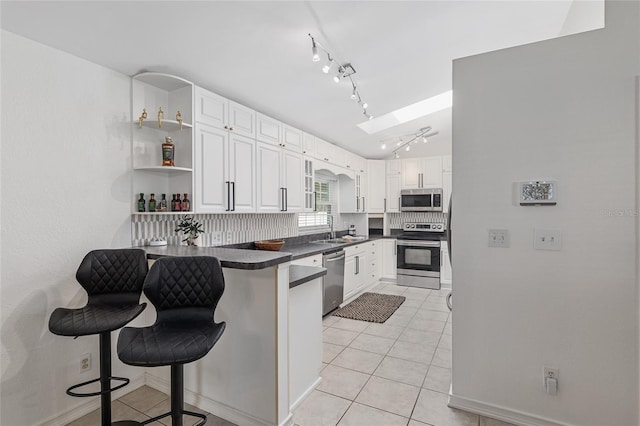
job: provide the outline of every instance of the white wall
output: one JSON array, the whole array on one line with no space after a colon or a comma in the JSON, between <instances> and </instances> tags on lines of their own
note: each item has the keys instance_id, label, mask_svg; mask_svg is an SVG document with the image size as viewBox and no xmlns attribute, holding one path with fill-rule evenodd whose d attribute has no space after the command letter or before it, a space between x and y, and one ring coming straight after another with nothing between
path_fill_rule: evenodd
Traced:
<instances>
[{"instance_id":1,"label":"white wall","mask_svg":"<svg viewBox=\"0 0 640 426\"><path fill-rule=\"evenodd\" d=\"M2 58L2 158L1 325L2 363L0 424L9 426L38 424L89 400L65 396L65 388L98 375L98 340L95 335L76 339L55 336L48 331L48 317L57 306L79 307L85 303L85 293L75 281L75 272L85 252L97 248L125 247L130 245L130 130L129 119L130 79L126 76L4 31L1 35ZM93 371L78 375L79 357L88 351L93 354ZM141 373L140 369L125 367L114 356L114 372L131 377Z\"/></svg>"},{"instance_id":2,"label":"white wall","mask_svg":"<svg viewBox=\"0 0 640 426\"><path fill-rule=\"evenodd\" d=\"M640 74L639 2L607 2L605 29L457 60L454 64L453 191L453 367L452 404L503 417L519 423L593 425L638 425L638 339L637 214L636 187L637 151L634 77ZM512 202L512 183L532 179L553 179L558 181L558 205L554 207L519 207ZM564 246L560 252L532 250L534 227L562 229ZM510 249L487 248L487 228L503 228L511 231ZM543 365L560 368L558 396L545 395L542 384Z\"/></svg>"}]
</instances>

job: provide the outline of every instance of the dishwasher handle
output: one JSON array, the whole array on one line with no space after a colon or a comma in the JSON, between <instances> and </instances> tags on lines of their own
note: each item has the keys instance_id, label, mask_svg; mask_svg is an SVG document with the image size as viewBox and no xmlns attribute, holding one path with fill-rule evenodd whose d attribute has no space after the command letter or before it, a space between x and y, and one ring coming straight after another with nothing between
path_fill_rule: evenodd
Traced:
<instances>
[{"instance_id":1,"label":"dishwasher handle","mask_svg":"<svg viewBox=\"0 0 640 426\"><path fill-rule=\"evenodd\" d=\"M345 254L344 251L343 251L333 254L325 255L323 259L327 262L332 262L344 259L345 258Z\"/></svg>"}]
</instances>

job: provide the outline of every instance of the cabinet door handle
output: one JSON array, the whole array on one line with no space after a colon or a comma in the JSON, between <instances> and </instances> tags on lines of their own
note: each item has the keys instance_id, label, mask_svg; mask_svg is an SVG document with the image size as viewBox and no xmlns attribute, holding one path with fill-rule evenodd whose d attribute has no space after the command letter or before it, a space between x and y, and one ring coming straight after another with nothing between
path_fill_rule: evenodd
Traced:
<instances>
[{"instance_id":1,"label":"cabinet door handle","mask_svg":"<svg viewBox=\"0 0 640 426\"><path fill-rule=\"evenodd\" d=\"M285 200L285 211L288 211L288 188L284 188Z\"/></svg>"},{"instance_id":2,"label":"cabinet door handle","mask_svg":"<svg viewBox=\"0 0 640 426\"><path fill-rule=\"evenodd\" d=\"M235 129L232 127L231 127L228 129L232 131Z\"/></svg>"},{"instance_id":3,"label":"cabinet door handle","mask_svg":"<svg viewBox=\"0 0 640 426\"><path fill-rule=\"evenodd\" d=\"M400 212L401 208L401 199L402 198L398 197L398 209Z\"/></svg>"},{"instance_id":4,"label":"cabinet door handle","mask_svg":"<svg viewBox=\"0 0 640 426\"><path fill-rule=\"evenodd\" d=\"M359 197L356 197L356 211L359 211L360 209L360 201Z\"/></svg>"},{"instance_id":5,"label":"cabinet door handle","mask_svg":"<svg viewBox=\"0 0 640 426\"><path fill-rule=\"evenodd\" d=\"M313 192L314 196L314 206L313 210L314 212L317 211L317 192L315 191Z\"/></svg>"},{"instance_id":6,"label":"cabinet door handle","mask_svg":"<svg viewBox=\"0 0 640 426\"><path fill-rule=\"evenodd\" d=\"M284 195L284 187L282 187L280 188L281 204L280 208L281 207L280 211L285 211L284 208L284 202L285 204Z\"/></svg>"},{"instance_id":7,"label":"cabinet door handle","mask_svg":"<svg viewBox=\"0 0 640 426\"><path fill-rule=\"evenodd\" d=\"M236 209L236 198L235 187L235 183L233 180L231 183L230 181L232 188L232 193L233 201L231 211L235 211Z\"/></svg>"},{"instance_id":8,"label":"cabinet door handle","mask_svg":"<svg viewBox=\"0 0 640 426\"><path fill-rule=\"evenodd\" d=\"M227 187L227 207L225 210L225 211L229 211L231 210L230 187L230 181L225 181L225 183Z\"/></svg>"},{"instance_id":9,"label":"cabinet door handle","mask_svg":"<svg viewBox=\"0 0 640 426\"><path fill-rule=\"evenodd\" d=\"M397 255L397 242L394 241L394 255L398 256Z\"/></svg>"},{"instance_id":10,"label":"cabinet door handle","mask_svg":"<svg viewBox=\"0 0 640 426\"><path fill-rule=\"evenodd\" d=\"M356 260L355 264L356 272L355 270L355 275L358 275L359 273L359 256L355 256L355 260Z\"/></svg>"},{"instance_id":11,"label":"cabinet door handle","mask_svg":"<svg viewBox=\"0 0 640 426\"><path fill-rule=\"evenodd\" d=\"M384 205L383 212L386 212L387 210L387 200L388 199L384 198Z\"/></svg>"},{"instance_id":12,"label":"cabinet door handle","mask_svg":"<svg viewBox=\"0 0 640 426\"><path fill-rule=\"evenodd\" d=\"M366 211L365 204L365 197L361 197L362 199L362 211L364 212Z\"/></svg>"}]
</instances>

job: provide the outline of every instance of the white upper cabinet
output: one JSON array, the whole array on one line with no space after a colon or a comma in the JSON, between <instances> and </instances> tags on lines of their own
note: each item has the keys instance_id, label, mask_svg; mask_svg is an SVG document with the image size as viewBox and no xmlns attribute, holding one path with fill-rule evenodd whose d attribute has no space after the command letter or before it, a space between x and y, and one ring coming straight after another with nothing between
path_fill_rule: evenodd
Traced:
<instances>
[{"instance_id":1,"label":"white upper cabinet","mask_svg":"<svg viewBox=\"0 0 640 426\"><path fill-rule=\"evenodd\" d=\"M250 109L214 93L199 87L195 88L196 97L196 121L233 132L247 137L256 138L256 112Z\"/></svg>"},{"instance_id":2,"label":"white upper cabinet","mask_svg":"<svg viewBox=\"0 0 640 426\"><path fill-rule=\"evenodd\" d=\"M282 123L261 113L256 114L257 129L256 138L257 140L275 145L280 145L281 143Z\"/></svg>"},{"instance_id":3,"label":"white upper cabinet","mask_svg":"<svg viewBox=\"0 0 640 426\"><path fill-rule=\"evenodd\" d=\"M320 139L316 138L316 158L327 162L331 162L337 165L335 156L336 146Z\"/></svg>"},{"instance_id":4,"label":"white upper cabinet","mask_svg":"<svg viewBox=\"0 0 640 426\"><path fill-rule=\"evenodd\" d=\"M388 160L384 163L386 163L386 172L389 176L391 174L395 174L399 175L401 173L402 161L397 159L393 160Z\"/></svg>"},{"instance_id":5,"label":"white upper cabinet","mask_svg":"<svg viewBox=\"0 0 640 426\"><path fill-rule=\"evenodd\" d=\"M302 149L303 154L316 158L317 157L316 150L316 140L315 136L312 135L305 132L303 132L303 151Z\"/></svg>"},{"instance_id":6,"label":"white upper cabinet","mask_svg":"<svg viewBox=\"0 0 640 426\"><path fill-rule=\"evenodd\" d=\"M385 184L386 180L385 167L385 160L368 160L368 186L367 197L365 205L366 211L370 213L384 213L385 203Z\"/></svg>"},{"instance_id":7,"label":"white upper cabinet","mask_svg":"<svg viewBox=\"0 0 640 426\"><path fill-rule=\"evenodd\" d=\"M411 158L402 160L402 189L431 188L442 188L442 157Z\"/></svg>"},{"instance_id":8,"label":"white upper cabinet","mask_svg":"<svg viewBox=\"0 0 640 426\"><path fill-rule=\"evenodd\" d=\"M196 193L196 213L233 213L256 212L256 185L255 168L256 144L255 140L240 135L232 134L225 130L197 122L196 127L195 167Z\"/></svg>"},{"instance_id":9,"label":"white upper cabinet","mask_svg":"<svg viewBox=\"0 0 640 426\"><path fill-rule=\"evenodd\" d=\"M283 148L285 148L297 152L303 152L303 133L302 131L287 125L283 123L282 128L282 136L281 141Z\"/></svg>"},{"instance_id":10,"label":"white upper cabinet","mask_svg":"<svg viewBox=\"0 0 640 426\"><path fill-rule=\"evenodd\" d=\"M386 212L400 212L400 200L401 180L401 176L398 174L388 174L386 177L386 195L385 204Z\"/></svg>"},{"instance_id":11,"label":"white upper cabinet","mask_svg":"<svg viewBox=\"0 0 640 426\"><path fill-rule=\"evenodd\" d=\"M256 138L256 112L233 101L229 101L228 108L229 113L228 130L234 133L252 138Z\"/></svg>"},{"instance_id":12,"label":"white upper cabinet","mask_svg":"<svg viewBox=\"0 0 640 426\"><path fill-rule=\"evenodd\" d=\"M442 171L445 172L451 172L452 170L452 155L444 155L446 156L442 156Z\"/></svg>"},{"instance_id":13,"label":"white upper cabinet","mask_svg":"<svg viewBox=\"0 0 640 426\"><path fill-rule=\"evenodd\" d=\"M302 154L287 150L265 142L257 141L257 203L259 212L287 212L291 213L303 211L304 207L304 162Z\"/></svg>"}]
</instances>

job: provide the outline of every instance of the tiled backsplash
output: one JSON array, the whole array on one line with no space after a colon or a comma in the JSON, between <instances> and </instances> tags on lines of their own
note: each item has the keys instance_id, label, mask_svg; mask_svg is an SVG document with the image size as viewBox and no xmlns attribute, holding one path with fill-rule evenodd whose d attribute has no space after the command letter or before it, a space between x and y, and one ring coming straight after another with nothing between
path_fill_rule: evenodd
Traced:
<instances>
[{"instance_id":1,"label":"tiled backsplash","mask_svg":"<svg viewBox=\"0 0 640 426\"><path fill-rule=\"evenodd\" d=\"M403 212L401 213L387 213L389 221L389 227L392 229L401 229L403 222L429 222L444 223L446 227L447 218L447 214L438 212Z\"/></svg>"},{"instance_id":2,"label":"tiled backsplash","mask_svg":"<svg viewBox=\"0 0 640 426\"><path fill-rule=\"evenodd\" d=\"M266 239L294 237L298 235L298 229L297 214L235 214L231 215L213 214L197 214L193 215L195 219L203 224L204 232L201 236L200 246L208 246L234 244ZM184 237L174 231L182 215L167 215L133 214L132 219L132 246L145 246L151 238L165 238L169 245L179 245Z\"/></svg>"}]
</instances>

